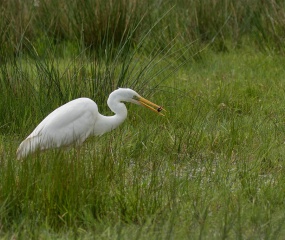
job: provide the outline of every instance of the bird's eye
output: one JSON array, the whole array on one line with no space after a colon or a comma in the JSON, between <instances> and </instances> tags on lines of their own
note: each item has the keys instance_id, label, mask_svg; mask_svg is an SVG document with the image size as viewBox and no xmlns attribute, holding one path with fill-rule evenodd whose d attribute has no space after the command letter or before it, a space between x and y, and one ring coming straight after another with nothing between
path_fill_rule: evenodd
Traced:
<instances>
[{"instance_id":1,"label":"bird's eye","mask_svg":"<svg viewBox=\"0 0 285 240\"><path fill-rule=\"evenodd\" d=\"M139 97L135 95L132 97L134 100L139 100Z\"/></svg>"},{"instance_id":2,"label":"bird's eye","mask_svg":"<svg viewBox=\"0 0 285 240\"><path fill-rule=\"evenodd\" d=\"M157 112L161 112L162 111L162 107L159 107L157 110Z\"/></svg>"}]
</instances>

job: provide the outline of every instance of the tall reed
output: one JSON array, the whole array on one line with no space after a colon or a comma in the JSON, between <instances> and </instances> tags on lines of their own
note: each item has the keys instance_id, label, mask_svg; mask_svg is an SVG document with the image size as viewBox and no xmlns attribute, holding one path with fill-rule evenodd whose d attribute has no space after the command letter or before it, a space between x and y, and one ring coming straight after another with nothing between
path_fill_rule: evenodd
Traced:
<instances>
[{"instance_id":1,"label":"tall reed","mask_svg":"<svg viewBox=\"0 0 285 240\"><path fill-rule=\"evenodd\" d=\"M262 50L271 49L283 52L284 24L284 2L272 0L260 1L256 0L250 1L238 1L230 0L218 1L214 0L206 1L190 1L182 0L161 2L156 0L140 1L135 0L129 1L122 0L118 1L111 0L107 1L100 0L74 1L70 2L57 0L33 1L5 1L1 4L0 39L0 47L2 54L11 53L16 54L24 48L23 39L27 39L37 47L48 38L52 44L58 44L64 42L70 42L74 45L78 44L90 48L94 52L105 52L111 45L113 50L128 38L129 34L144 16L144 20L132 35L130 47L135 46L158 18L171 9L170 14L164 18L163 24L154 31L155 35L160 37L159 43L167 46L176 36L186 45L196 40L206 43L215 42L214 46L218 50L227 50L232 45L240 48L245 43L252 42Z\"/></svg>"}]
</instances>

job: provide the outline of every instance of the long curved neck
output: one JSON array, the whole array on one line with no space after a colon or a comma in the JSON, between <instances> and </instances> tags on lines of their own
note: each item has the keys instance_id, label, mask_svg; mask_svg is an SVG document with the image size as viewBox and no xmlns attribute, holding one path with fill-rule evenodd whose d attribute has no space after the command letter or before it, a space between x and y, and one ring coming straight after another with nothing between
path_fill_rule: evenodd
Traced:
<instances>
[{"instance_id":1,"label":"long curved neck","mask_svg":"<svg viewBox=\"0 0 285 240\"><path fill-rule=\"evenodd\" d=\"M108 99L107 103L111 111L115 113L115 115L111 116L106 116L99 114L94 127L93 134L96 135L101 135L112 130L116 128L126 119L127 115L127 109L124 103L120 102L120 101L116 96L111 93Z\"/></svg>"}]
</instances>

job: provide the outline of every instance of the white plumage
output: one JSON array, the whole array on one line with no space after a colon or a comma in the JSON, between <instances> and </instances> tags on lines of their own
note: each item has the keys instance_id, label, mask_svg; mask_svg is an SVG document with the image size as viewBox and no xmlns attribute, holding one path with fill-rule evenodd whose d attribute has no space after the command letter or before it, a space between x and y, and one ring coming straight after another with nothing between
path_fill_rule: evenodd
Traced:
<instances>
[{"instance_id":1,"label":"white plumage","mask_svg":"<svg viewBox=\"0 0 285 240\"><path fill-rule=\"evenodd\" d=\"M73 145L77 146L82 144L90 135L101 135L116 128L118 126L127 118L127 111L126 106L122 102L130 102L142 105L162 115L161 112L163 108L143 98L137 93L131 89L125 88L119 88L111 93L108 99L107 103L110 108L116 115L110 116L105 116L100 114L96 103L92 100L88 98L79 98L71 101L61 106L50 113L18 147L17 154L17 159L23 158L37 150L43 150L53 148L57 148L65 146Z\"/></svg>"}]
</instances>

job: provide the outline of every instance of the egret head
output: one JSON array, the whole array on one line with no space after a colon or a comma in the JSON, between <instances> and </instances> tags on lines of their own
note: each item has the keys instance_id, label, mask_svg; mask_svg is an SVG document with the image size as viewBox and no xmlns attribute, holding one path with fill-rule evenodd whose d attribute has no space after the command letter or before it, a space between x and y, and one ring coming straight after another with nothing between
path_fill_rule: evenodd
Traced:
<instances>
[{"instance_id":1,"label":"egret head","mask_svg":"<svg viewBox=\"0 0 285 240\"><path fill-rule=\"evenodd\" d=\"M161 106L157 105L146 99L140 96L138 93L131 89L127 88L120 88L114 91L114 92L116 95L120 100L121 101L130 102L136 104L141 105L159 114L159 115L163 115L161 111L165 111Z\"/></svg>"}]
</instances>

